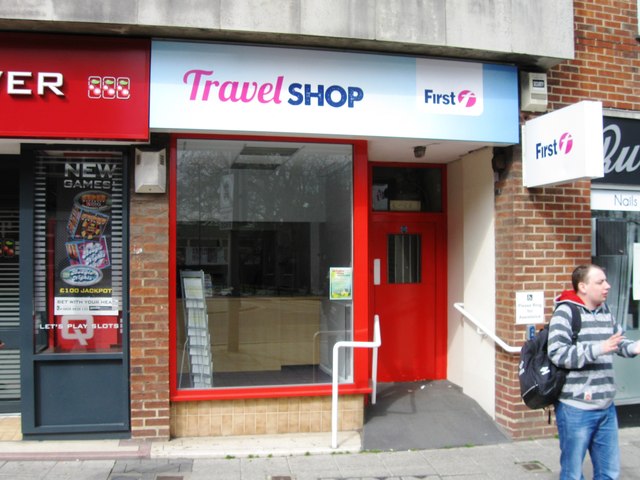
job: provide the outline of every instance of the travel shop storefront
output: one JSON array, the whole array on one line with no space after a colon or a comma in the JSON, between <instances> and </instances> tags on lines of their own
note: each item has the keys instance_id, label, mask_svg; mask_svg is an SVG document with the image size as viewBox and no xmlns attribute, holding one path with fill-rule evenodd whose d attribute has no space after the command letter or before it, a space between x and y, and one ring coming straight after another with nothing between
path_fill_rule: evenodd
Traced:
<instances>
[{"instance_id":1,"label":"travel shop storefront","mask_svg":"<svg viewBox=\"0 0 640 480\"><path fill-rule=\"evenodd\" d=\"M21 148L3 162L4 169L22 169L16 206L20 205L19 238L2 234L20 247L2 265L19 262L20 319L16 344L5 348L21 355L23 434L28 437L85 435L151 437L329 431L331 375L337 367L341 384L340 429L361 428L366 395L370 390L370 350L346 351L334 367L330 351L337 340L370 340L374 315L380 316L383 343L379 353L379 380L388 382L447 378L448 354L447 163L434 163L417 148L409 163L390 156L372 163L369 152L372 140L415 139L415 146L464 142L470 149L519 143L517 70L514 66L385 55L203 43L101 39L27 36L34 58L18 45L4 72L60 72L4 75L12 110L20 110L28 96L39 119L26 132L5 119L1 136L17 140ZM83 60L63 66L51 64L62 50ZM118 118L94 109L127 105ZM78 126L52 131L52 125L72 117ZM140 131L124 133L123 124L145 124ZM115 64L100 55L103 49L113 53ZM39 78L45 82L42 90L27 83ZM86 108L72 114L76 102Z\"/></svg>"},{"instance_id":2,"label":"travel shop storefront","mask_svg":"<svg viewBox=\"0 0 640 480\"><path fill-rule=\"evenodd\" d=\"M150 129L170 134L169 209L169 289L171 436L279 433L330 430L331 373L337 367L341 385L339 430L361 428L366 395L370 390L371 350L359 349L341 354L338 365L332 365L332 346L339 340L371 340L374 315L380 315L382 343L379 353L378 379L386 382L447 378L447 173L445 164L429 164L429 157L411 153L413 163L370 162L368 150L372 138L417 138L415 145L442 142L467 142L473 146L519 142L517 70L509 66L394 56L218 44L154 41L152 46Z\"/></svg>"}]
</instances>

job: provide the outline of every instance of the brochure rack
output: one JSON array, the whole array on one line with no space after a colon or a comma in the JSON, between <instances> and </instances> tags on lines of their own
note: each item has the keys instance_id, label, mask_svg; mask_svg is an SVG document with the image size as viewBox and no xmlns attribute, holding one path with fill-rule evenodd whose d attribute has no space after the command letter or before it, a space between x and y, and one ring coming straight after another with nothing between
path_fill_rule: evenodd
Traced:
<instances>
[{"instance_id":1,"label":"brochure rack","mask_svg":"<svg viewBox=\"0 0 640 480\"><path fill-rule=\"evenodd\" d=\"M181 270L180 273L182 289L185 330L185 342L183 347L181 372L185 373L185 361L189 361L189 371L190 387L195 388L208 388L213 387L211 346L205 292L205 277L203 271L195 271ZM182 387L183 374L179 376L179 387Z\"/></svg>"}]
</instances>

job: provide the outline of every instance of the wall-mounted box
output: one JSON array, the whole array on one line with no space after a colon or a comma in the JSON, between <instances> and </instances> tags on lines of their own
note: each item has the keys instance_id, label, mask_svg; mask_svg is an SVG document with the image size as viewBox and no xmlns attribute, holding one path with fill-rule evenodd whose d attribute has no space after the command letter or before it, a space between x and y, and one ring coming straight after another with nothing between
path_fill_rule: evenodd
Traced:
<instances>
[{"instance_id":1,"label":"wall-mounted box","mask_svg":"<svg viewBox=\"0 0 640 480\"><path fill-rule=\"evenodd\" d=\"M548 92L547 77L546 73L530 72L520 72L520 106L522 111L541 112L545 112L548 108Z\"/></svg>"},{"instance_id":2,"label":"wall-mounted box","mask_svg":"<svg viewBox=\"0 0 640 480\"><path fill-rule=\"evenodd\" d=\"M135 193L166 193L166 150L164 149L157 151L135 149Z\"/></svg>"}]
</instances>

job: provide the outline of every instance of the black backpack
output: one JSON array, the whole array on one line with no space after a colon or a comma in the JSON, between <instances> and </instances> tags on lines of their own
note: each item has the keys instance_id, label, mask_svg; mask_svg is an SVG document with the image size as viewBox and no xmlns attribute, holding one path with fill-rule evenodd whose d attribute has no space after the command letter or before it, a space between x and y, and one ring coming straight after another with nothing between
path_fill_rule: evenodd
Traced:
<instances>
[{"instance_id":1,"label":"black backpack","mask_svg":"<svg viewBox=\"0 0 640 480\"><path fill-rule=\"evenodd\" d=\"M533 338L526 341L520 352L519 377L521 396L525 404L532 409L544 408L554 403L558 398L565 382L566 376L568 371L558 367L552 363L547 354L547 345L549 329L548 322ZM571 309L572 321L572 343L575 344L581 327L581 314L577 306L571 302L567 302Z\"/></svg>"}]
</instances>

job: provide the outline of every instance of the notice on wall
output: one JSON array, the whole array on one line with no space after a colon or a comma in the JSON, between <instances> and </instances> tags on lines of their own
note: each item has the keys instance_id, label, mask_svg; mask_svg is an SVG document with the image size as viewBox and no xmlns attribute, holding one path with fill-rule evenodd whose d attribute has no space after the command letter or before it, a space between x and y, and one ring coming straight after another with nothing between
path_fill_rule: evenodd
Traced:
<instances>
[{"instance_id":1,"label":"notice on wall","mask_svg":"<svg viewBox=\"0 0 640 480\"><path fill-rule=\"evenodd\" d=\"M61 177L58 181L55 230L55 284L54 315L63 315L89 313L104 315L117 315L119 306L114 304L111 269L111 209L114 169L119 167L112 163L68 161L64 163Z\"/></svg>"},{"instance_id":2,"label":"notice on wall","mask_svg":"<svg viewBox=\"0 0 640 480\"><path fill-rule=\"evenodd\" d=\"M348 300L352 299L352 268L348 267L330 267L330 300Z\"/></svg>"},{"instance_id":3,"label":"notice on wall","mask_svg":"<svg viewBox=\"0 0 640 480\"><path fill-rule=\"evenodd\" d=\"M529 324L544 323L545 319L544 314L544 291L521 291L516 293L516 324Z\"/></svg>"}]
</instances>

